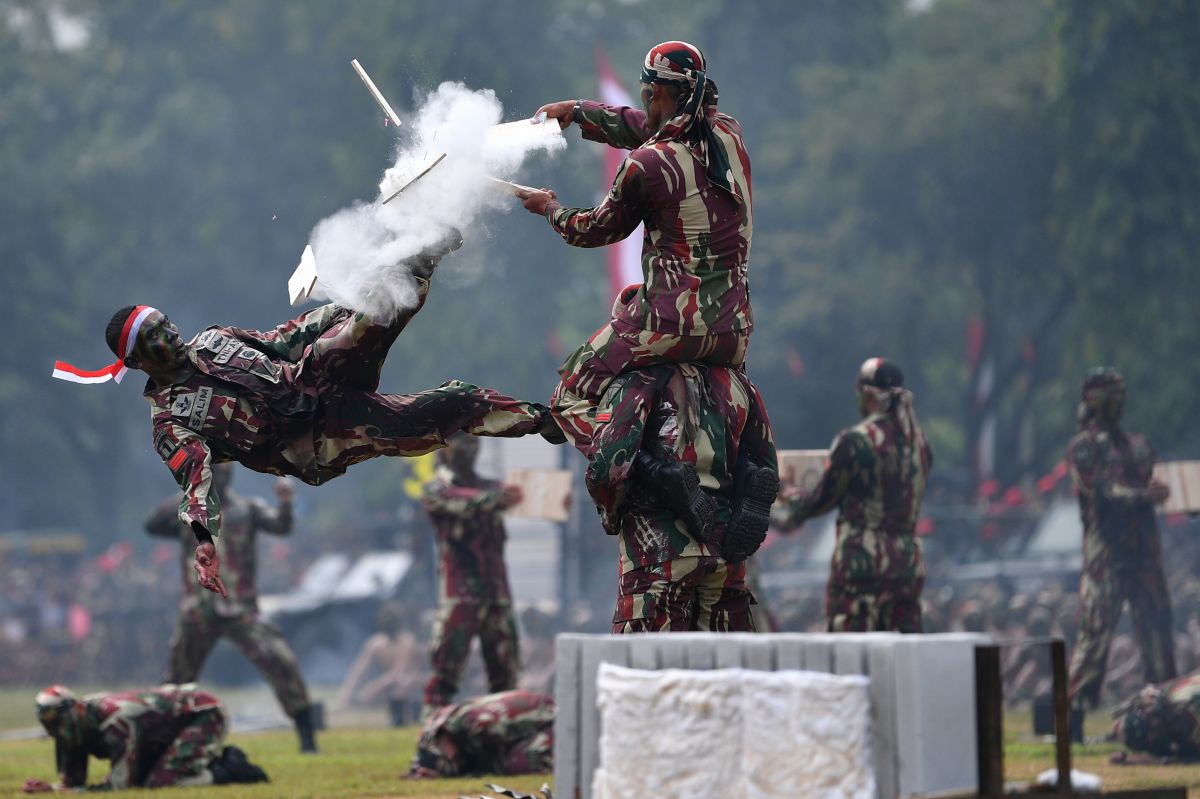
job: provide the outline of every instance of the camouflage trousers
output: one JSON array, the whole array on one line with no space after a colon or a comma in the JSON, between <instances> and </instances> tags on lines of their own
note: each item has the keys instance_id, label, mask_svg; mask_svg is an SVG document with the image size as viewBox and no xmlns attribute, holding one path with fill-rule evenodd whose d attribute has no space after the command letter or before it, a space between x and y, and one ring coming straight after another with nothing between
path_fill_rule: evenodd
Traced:
<instances>
[{"instance_id":1,"label":"camouflage trousers","mask_svg":"<svg viewBox=\"0 0 1200 799\"><path fill-rule=\"evenodd\" d=\"M1128 566L1118 569L1108 564L1088 563L1080 579L1080 624L1069 670L1068 691L1073 705L1095 707L1099 702L1106 672L1110 646L1124 603L1129 601L1135 636L1142 654L1146 683L1156 683L1174 679L1176 675L1171 603L1160 561L1154 561L1139 568Z\"/></svg>"},{"instance_id":2,"label":"camouflage trousers","mask_svg":"<svg viewBox=\"0 0 1200 799\"><path fill-rule=\"evenodd\" d=\"M168 682L178 684L194 682L198 677L210 653L220 638L227 638L258 670L271 686L285 713L292 716L308 707L310 700L296 657L279 629L260 619L255 609L247 608L235 615L217 615L210 606L188 607L181 612L171 641Z\"/></svg>"},{"instance_id":3,"label":"camouflage trousers","mask_svg":"<svg viewBox=\"0 0 1200 799\"><path fill-rule=\"evenodd\" d=\"M164 751L156 757L141 786L148 788L175 786L191 786L211 784L213 777L207 767L210 761L220 756L227 731L228 723L225 711L218 706L187 715L174 738Z\"/></svg>"},{"instance_id":4,"label":"camouflage trousers","mask_svg":"<svg viewBox=\"0 0 1200 799\"><path fill-rule=\"evenodd\" d=\"M756 630L751 608L755 601L745 579L745 562L731 564L716 556L687 556L653 566L630 570L621 576L616 609L613 619L612 633L704 631L717 632L752 632Z\"/></svg>"},{"instance_id":5,"label":"camouflage trousers","mask_svg":"<svg viewBox=\"0 0 1200 799\"><path fill-rule=\"evenodd\" d=\"M519 671L519 645L516 621L511 604L455 599L439 603L434 625L431 656L432 674L424 689L424 703L427 709L444 706L451 701L458 689L473 638L478 635L489 686L489 693L498 693L516 688Z\"/></svg>"},{"instance_id":6,"label":"camouflage trousers","mask_svg":"<svg viewBox=\"0 0 1200 799\"><path fill-rule=\"evenodd\" d=\"M866 632L887 631L905 633L923 633L920 598L925 578L874 580L840 580L831 578L827 586L825 610L828 631L833 632Z\"/></svg>"},{"instance_id":7,"label":"camouflage trousers","mask_svg":"<svg viewBox=\"0 0 1200 799\"><path fill-rule=\"evenodd\" d=\"M517 437L537 432L550 415L545 405L522 401L454 379L437 388L410 394L385 394L377 391L385 358L400 332L417 312L420 305L385 325L376 323L362 314L351 314L332 326L313 344L310 357L312 379L321 402L311 433L289 440L282 455L306 482L317 485L342 474L352 465L379 456L415 457L445 446L447 437L461 430L475 435Z\"/></svg>"},{"instance_id":8,"label":"camouflage trousers","mask_svg":"<svg viewBox=\"0 0 1200 799\"><path fill-rule=\"evenodd\" d=\"M593 453L593 439L596 434L596 407L606 387L618 374L654 364L697 362L737 368L744 363L750 334L748 330L725 333L688 336L673 335L640 329L619 320L614 320L598 331L566 360L559 370L561 380L551 398L551 412L559 426L580 452L590 458Z\"/></svg>"}]
</instances>

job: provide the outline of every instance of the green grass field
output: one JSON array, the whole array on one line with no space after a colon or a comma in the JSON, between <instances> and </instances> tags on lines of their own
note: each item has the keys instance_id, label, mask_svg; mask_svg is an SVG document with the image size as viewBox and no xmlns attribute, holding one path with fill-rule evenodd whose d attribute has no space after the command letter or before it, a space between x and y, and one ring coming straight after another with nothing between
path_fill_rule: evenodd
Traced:
<instances>
[{"instance_id":1,"label":"green grass field","mask_svg":"<svg viewBox=\"0 0 1200 799\"><path fill-rule=\"evenodd\" d=\"M480 795L485 781L531 792L549 778L541 776L476 778L414 782L401 778L412 756L418 728L382 728L382 714L366 714L349 718L333 716L334 728L320 734L320 754L313 756L298 755L295 736L289 729L232 734L229 741L243 748L271 776L271 784L185 789L189 799L230 799L379 797L392 796L456 799L461 795ZM1112 766L1107 757L1120 748L1113 744L1091 744L1074 747L1074 768L1102 775L1107 790L1175 785L1187 785L1191 799L1200 799L1200 766ZM53 746L47 738L0 742L0 796L23 796L19 788L27 776L53 781ZM1054 765L1054 744L1031 740L1029 712L1006 713L1006 776L1009 781L1025 782ZM0 730L32 726L32 690L0 690ZM1095 736L1107 731L1107 715L1096 712L1087 719L1087 735ZM107 772L107 764L93 760L90 781L99 781ZM360 726L340 726L348 721Z\"/></svg>"}]
</instances>

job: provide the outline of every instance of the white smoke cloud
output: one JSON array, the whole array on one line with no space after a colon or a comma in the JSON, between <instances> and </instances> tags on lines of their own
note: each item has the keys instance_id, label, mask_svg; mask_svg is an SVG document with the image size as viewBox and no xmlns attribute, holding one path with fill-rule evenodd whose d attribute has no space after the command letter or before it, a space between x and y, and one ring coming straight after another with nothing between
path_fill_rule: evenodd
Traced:
<instances>
[{"instance_id":1,"label":"white smoke cloud","mask_svg":"<svg viewBox=\"0 0 1200 799\"><path fill-rule=\"evenodd\" d=\"M556 151L566 147L564 138L530 122L528 131L521 125L492 130L502 119L503 108L492 90L473 91L459 83L445 82L427 97L402 130L404 134L394 165L385 172L375 202L353 204L316 224L310 237L317 264L319 279L315 294L385 322L417 304L417 283L402 261L442 241L451 226L460 230L471 247L471 232L480 216L488 210L510 210L520 204L509 194L496 189L486 176L510 178L528 154L536 150ZM383 205L408 176L420 171L440 152L447 157L425 176L409 186L398 197Z\"/></svg>"}]
</instances>

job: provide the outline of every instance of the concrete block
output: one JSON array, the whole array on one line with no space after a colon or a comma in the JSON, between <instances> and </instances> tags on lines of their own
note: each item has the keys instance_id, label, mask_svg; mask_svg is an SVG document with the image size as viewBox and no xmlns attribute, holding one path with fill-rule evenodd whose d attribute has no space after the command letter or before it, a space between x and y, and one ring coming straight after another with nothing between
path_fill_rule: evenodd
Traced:
<instances>
[{"instance_id":1,"label":"concrete block","mask_svg":"<svg viewBox=\"0 0 1200 799\"><path fill-rule=\"evenodd\" d=\"M561 634L555 638L555 700L556 704L554 750L554 779L556 785L580 785L579 761L581 745L586 743L579 726L581 690L581 648L583 635Z\"/></svg>"}]
</instances>

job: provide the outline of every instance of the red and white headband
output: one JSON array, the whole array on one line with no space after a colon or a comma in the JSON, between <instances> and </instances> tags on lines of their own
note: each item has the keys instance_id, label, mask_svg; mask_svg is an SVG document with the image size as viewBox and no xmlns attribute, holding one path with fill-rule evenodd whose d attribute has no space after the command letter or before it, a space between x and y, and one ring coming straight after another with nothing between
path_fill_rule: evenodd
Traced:
<instances>
[{"instance_id":1,"label":"red and white headband","mask_svg":"<svg viewBox=\"0 0 1200 799\"><path fill-rule=\"evenodd\" d=\"M132 353L136 340L136 334L147 317L156 311L154 307L141 305L134 308L125 321L116 350L122 355L113 363L99 370L89 371L80 369L62 361L55 361L52 377L72 382L86 384L103 383L114 379L118 384L128 371L124 364L124 359Z\"/></svg>"}]
</instances>

